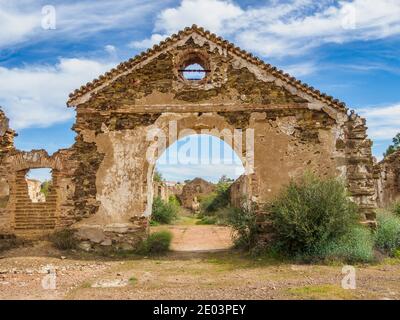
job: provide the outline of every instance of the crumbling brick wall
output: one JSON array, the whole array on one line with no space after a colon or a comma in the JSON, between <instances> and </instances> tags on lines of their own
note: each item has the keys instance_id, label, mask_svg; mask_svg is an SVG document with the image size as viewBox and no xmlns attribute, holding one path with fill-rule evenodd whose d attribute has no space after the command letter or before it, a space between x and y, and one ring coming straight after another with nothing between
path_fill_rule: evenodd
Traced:
<instances>
[{"instance_id":1,"label":"crumbling brick wall","mask_svg":"<svg viewBox=\"0 0 400 320\"><path fill-rule=\"evenodd\" d=\"M215 132L243 133L235 143L228 141L241 160L246 170L247 189L239 187L234 197L238 199L241 192L249 191L248 199L261 204L276 196L284 185L302 175L306 169L320 176L339 176L345 179L352 197L361 206L360 218L365 223L374 224L375 195L371 143L366 134L365 120L348 111L344 104L306 85L203 29L195 26L181 32L142 54L121 64L109 72L72 93L68 105L76 108L76 121L73 128L77 135L73 146L49 156L44 151L20 152L12 147L13 130L0 130L0 178L6 178L10 186L10 200L7 205L9 228L14 229L17 202L16 198L18 182L23 171L31 168L44 167L52 168L56 182L51 224L54 229L69 227L76 229L86 248L136 241L136 235L145 233L152 205L154 164L160 155L153 150L162 140L149 139L149 134L155 130L165 134L167 148L179 138L208 130L210 134L218 136ZM202 64L207 73L203 79L195 82L185 79L181 71L190 61ZM177 136L170 136L171 122L176 130ZM247 133L253 133L254 145L247 139ZM243 147L237 151L236 142Z\"/></svg>"},{"instance_id":2,"label":"crumbling brick wall","mask_svg":"<svg viewBox=\"0 0 400 320\"><path fill-rule=\"evenodd\" d=\"M11 224L8 206L9 208L10 188L9 183L7 177L7 170L4 164L5 160L10 153L14 151L14 138L16 134L13 130L9 128L9 123L8 119L0 107L0 234L5 234L12 233L11 228Z\"/></svg>"}]
</instances>

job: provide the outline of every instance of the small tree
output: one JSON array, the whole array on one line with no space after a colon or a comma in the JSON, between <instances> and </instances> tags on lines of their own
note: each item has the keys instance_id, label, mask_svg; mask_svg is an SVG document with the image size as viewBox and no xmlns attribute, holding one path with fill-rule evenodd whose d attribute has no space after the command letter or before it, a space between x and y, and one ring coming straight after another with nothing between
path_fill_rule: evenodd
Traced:
<instances>
[{"instance_id":1,"label":"small tree","mask_svg":"<svg viewBox=\"0 0 400 320\"><path fill-rule=\"evenodd\" d=\"M154 174L153 181L156 182L160 182L164 181L164 179L161 173L162 172L160 172L156 169Z\"/></svg>"},{"instance_id":2,"label":"small tree","mask_svg":"<svg viewBox=\"0 0 400 320\"><path fill-rule=\"evenodd\" d=\"M392 140L393 144L388 147L386 151L383 155L385 157L395 152L400 149L400 133L398 133Z\"/></svg>"}]
</instances>

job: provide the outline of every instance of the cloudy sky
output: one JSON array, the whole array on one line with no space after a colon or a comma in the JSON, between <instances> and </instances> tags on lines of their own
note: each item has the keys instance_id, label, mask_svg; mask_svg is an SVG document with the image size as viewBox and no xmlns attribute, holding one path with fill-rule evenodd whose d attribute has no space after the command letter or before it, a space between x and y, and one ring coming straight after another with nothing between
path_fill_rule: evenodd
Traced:
<instances>
[{"instance_id":1,"label":"cloudy sky","mask_svg":"<svg viewBox=\"0 0 400 320\"><path fill-rule=\"evenodd\" d=\"M52 153L60 148L72 146L74 134L70 129L74 120L74 111L66 108L65 103L69 93L124 60L133 56L167 36L195 23L220 35L234 43L324 92L346 102L348 106L367 118L370 136L374 142L373 152L378 159L400 129L400 0L323 0L319 1L305 0L246 0L242 1L224 0L100 0L96 1L36 0L0 0L0 104L11 120L11 126L19 132L16 142L17 147L24 150L43 148ZM240 173L240 166L234 158L231 165L211 165L159 166L166 178L172 180L191 178L201 173L213 181L224 172L232 176Z\"/></svg>"}]
</instances>

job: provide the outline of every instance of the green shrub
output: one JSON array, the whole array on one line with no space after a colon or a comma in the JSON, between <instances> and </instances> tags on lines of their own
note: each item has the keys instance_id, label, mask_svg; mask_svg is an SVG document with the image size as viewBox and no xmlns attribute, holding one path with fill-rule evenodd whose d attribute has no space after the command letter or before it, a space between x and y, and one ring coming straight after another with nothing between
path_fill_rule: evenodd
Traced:
<instances>
[{"instance_id":1,"label":"green shrub","mask_svg":"<svg viewBox=\"0 0 400 320\"><path fill-rule=\"evenodd\" d=\"M162 231L156 232L149 235L147 239L143 241L138 250L137 253L141 254L150 255L159 255L165 253L169 251L170 245L172 238L172 233L168 231L164 230Z\"/></svg>"},{"instance_id":2,"label":"green shrub","mask_svg":"<svg viewBox=\"0 0 400 320\"><path fill-rule=\"evenodd\" d=\"M395 215L399 217L400 217L400 201L396 201L393 205L393 206L392 210Z\"/></svg>"},{"instance_id":3,"label":"green shrub","mask_svg":"<svg viewBox=\"0 0 400 320\"><path fill-rule=\"evenodd\" d=\"M232 208L229 210L228 223L232 227L234 231L233 236L234 244L236 248L242 249L250 251L257 247L258 247L259 226L258 221L258 217L253 207L248 208L244 208L240 209L236 208Z\"/></svg>"},{"instance_id":4,"label":"green shrub","mask_svg":"<svg viewBox=\"0 0 400 320\"><path fill-rule=\"evenodd\" d=\"M232 183L230 180L223 176L217 184L215 192L205 196L200 197L199 202L200 200L200 211L202 215L212 215L219 210L227 207L230 205L229 188Z\"/></svg>"},{"instance_id":5,"label":"green shrub","mask_svg":"<svg viewBox=\"0 0 400 320\"><path fill-rule=\"evenodd\" d=\"M57 249L64 250L69 250L74 249L76 248L78 243L74 236L74 232L71 230L61 230L50 235L50 240Z\"/></svg>"},{"instance_id":6,"label":"green shrub","mask_svg":"<svg viewBox=\"0 0 400 320\"><path fill-rule=\"evenodd\" d=\"M336 240L348 233L350 228L357 222L358 217L356 205L348 198L344 184L338 180L334 179L320 179L311 175L306 175L298 182L291 181L276 199L266 206L266 210L269 216L274 233L277 247L285 253L290 254L298 254L309 253L315 248Z\"/></svg>"},{"instance_id":7,"label":"green shrub","mask_svg":"<svg viewBox=\"0 0 400 320\"><path fill-rule=\"evenodd\" d=\"M213 216L202 216L199 221L196 222L197 225L213 225L217 223L217 217Z\"/></svg>"},{"instance_id":8,"label":"green shrub","mask_svg":"<svg viewBox=\"0 0 400 320\"><path fill-rule=\"evenodd\" d=\"M379 213L377 216L377 220L378 224L375 235L375 243L376 247L392 255L394 254L396 250L400 248L400 218L391 214L387 213Z\"/></svg>"},{"instance_id":9,"label":"green shrub","mask_svg":"<svg viewBox=\"0 0 400 320\"><path fill-rule=\"evenodd\" d=\"M173 203L168 202L168 203L164 202L161 198L157 197L156 197L153 202L152 213L152 220L161 224L168 224L172 222L173 220L177 218L178 210L179 212L179 207Z\"/></svg>"},{"instance_id":10,"label":"green shrub","mask_svg":"<svg viewBox=\"0 0 400 320\"><path fill-rule=\"evenodd\" d=\"M361 262L371 262L374 258L374 239L371 230L360 225L358 226L353 226L349 231L339 238L322 244L309 253L311 260L344 261L348 263Z\"/></svg>"},{"instance_id":11,"label":"green shrub","mask_svg":"<svg viewBox=\"0 0 400 320\"><path fill-rule=\"evenodd\" d=\"M177 207L180 207L181 205L181 204L177 196L175 195L170 195L168 201L171 204Z\"/></svg>"}]
</instances>

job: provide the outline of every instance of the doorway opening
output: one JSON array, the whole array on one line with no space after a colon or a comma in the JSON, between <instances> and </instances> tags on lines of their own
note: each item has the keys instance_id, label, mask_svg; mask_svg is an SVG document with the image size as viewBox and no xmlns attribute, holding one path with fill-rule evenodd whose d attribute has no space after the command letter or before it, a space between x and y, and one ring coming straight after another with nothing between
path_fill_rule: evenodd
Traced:
<instances>
[{"instance_id":1,"label":"doorway opening","mask_svg":"<svg viewBox=\"0 0 400 320\"><path fill-rule=\"evenodd\" d=\"M39 169L30 169L25 176L25 180L27 184L29 198L31 199L32 203L42 203L46 202L47 197L51 190L53 185L52 176L52 168L41 168Z\"/></svg>"},{"instance_id":2,"label":"doorway opening","mask_svg":"<svg viewBox=\"0 0 400 320\"><path fill-rule=\"evenodd\" d=\"M180 139L168 147L157 161L153 181L153 202L151 220L151 231L154 232L167 229L173 236L171 249L177 251L210 251L228 249L232 247L232 230L229 226L228 222L230 211L234 209L230 196L231 189L235 182L245 171L242 160L228 143L217 137L205 134L193 134Z\"/></svg>"}]
</instances>

